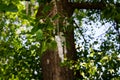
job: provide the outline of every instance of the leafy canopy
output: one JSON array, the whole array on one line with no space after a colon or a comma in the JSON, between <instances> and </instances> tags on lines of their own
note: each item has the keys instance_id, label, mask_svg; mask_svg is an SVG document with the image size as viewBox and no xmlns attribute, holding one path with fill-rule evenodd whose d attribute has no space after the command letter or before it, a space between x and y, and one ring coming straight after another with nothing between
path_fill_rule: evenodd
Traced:
<instances>
[{"instance_id":1,"label":"leafy canopy","mask_svg":"<svg viewBox=\"0 0 120 80\"><path fill-rule=\"evenodd\" d=\"M38 21L35 16L37 12L38 6L38 4L33 0L30 1L28 9L34 8L33 12L35 13L33 14L32 15L32 11L27 11L30 13L26 14L26 8L25 1L13 0L1 0L0 5L0 59L0 79L3 80L20 80L24 79L27 80L31 79L40 80L42 75L41 74L40 58L41 58L43 52L47 50L48 48L55 49L56 45L53 34L54 26L50 18L46 18L46 23L43 22L45 21ZM75 29L76 51L77 49L76 55L77 53L77 59L76 61L70 60L71 61L66 61L63 63L71 68L69 69L73 69L76 76L81 75L84 80L88 79L93 80L103 80L101 79L109 80L111 79L116 80L120 78L120 72L119 74L120 64L120 59L118 56L120 52L120 22L119 15L120 17L119 7L117 7L113 4L119 2L119 0L114 1L114 0L105 0L103 1L107 3L107 8L101 11L99 10L78 10L76 9L74 13L75 15L72 16L75 21L74 25ZM103 26L104 26L106 22L110 24L104 27L107 28L105 32L96 37L94 37L95 34L94 29L99 29ZM85 1L92 2L96 2L99 0L77 0L80 2L87 2ZM101 23L101 26L97 26L96 24L93 25L93 23L98 23L100 25ZM82 78L76 77L76 80L80 80ZM47 7L44 9L48 9L48 5ZM89 31L90 34L86 33ZM59 17L54 17L55 19ZM40 2L40 0L37 1Z\"/></svg>"}]
</instances>

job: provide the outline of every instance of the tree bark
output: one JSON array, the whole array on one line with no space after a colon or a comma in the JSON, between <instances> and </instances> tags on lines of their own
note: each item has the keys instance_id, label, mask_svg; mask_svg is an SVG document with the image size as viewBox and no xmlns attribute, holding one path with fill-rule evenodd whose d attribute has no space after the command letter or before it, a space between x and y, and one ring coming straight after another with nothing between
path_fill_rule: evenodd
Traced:
<instances>
[{"instance_id":1,"label":"tree bark","mask_svg":"<svg viewBox=\"0 0 120 80\"><path fill-rule=\"evenodd\" d=\"M74 37L74 29L68 30L64 32L65 37L66 35L66 41L68 45L69 43L69 47L68 48L65 44L66 50L68 52L64 54L65 51L64 50L62 46L62 41L63 40L60 37L60 32L62 32L62 29L59 30L57 30L57 33L56 38L59 38L61 39L57 39L56 40L57 46L56 50L52 50L50 49L49 51L49 49L44 53L43 53L41 61L42 65L41 63L42 68L43 80L74 80L73 73L74 72L67 67L63 66L60 65L62 61L62 58L60 57L64 57L65 54L66 54L69 59L72 59L75 52ZM50 3L48 3L40 5L38 12L36 16L36 17L45 16L45 15L51 17L52 17L57 14L61 15L60 16L60 19L56 20L54 23L56 28L60 28L59 25L59 24L63 26L64 26L64 22L65 18L67 18L71 17L73 13L73 8L72 10L67 2L67 0L53 0L52 3ZM45 5L50 5L51 7L51 4L52 4L52 7L50 11L47 12L49 13L44 14L42 13L42 9L43 9ZM59 40L60 40L61 40L60 42Z\"/></svg>"},{"instance_id":2,"label":"tree bark","mask_svg":"<svg viewBox=\"0 0 120 80\"><path fill-rule=\"evenodd\" d=\"M42 64L43 80L74 80L73 73L73 71L72 71L67 67L60 66L61 60L60 53L62 53L65 51L59 51L62 50L62 49L59 50L60 46L61 48L60 44L62 45L62 43L60 43L59 45L59 41L55 41L57 42L57 46L56 50L50 50L48 49L43 55L41 60ZM106 6L106 4L100 2L96 3L85 3L87 2L81 3L75 3L69 2L66 0L52 0L53 4L52 3L52 8L48 13L44 14L42 13L42 9L43 9L45 5L50 5L51 7L50 3L48 3L40 5L37 15L37 17L44 16L42 15L46 16L44 15L51 17L55 15L55 14L59 14L61 17L61 19L55 21L54 24L55 22L55 27L58 28L58 25L60 29L61 27L57 24L63 25L61 26L64 26L64 22L65 18L70 18L72 16L74 9L104 9ZM66 45L67 52L66 54L68 59L75 59L75 53L76 49L75 51L74 36L74 27L73 27L69 25L66 31L62 31L62 29L58 30L57 33L58 31L57 35L60 36L59 34L60 32L64 32L65 37L67 46ZM116 4L115 3L116 7L120 6L120 4Z\"/></svg>"}]
</instances>

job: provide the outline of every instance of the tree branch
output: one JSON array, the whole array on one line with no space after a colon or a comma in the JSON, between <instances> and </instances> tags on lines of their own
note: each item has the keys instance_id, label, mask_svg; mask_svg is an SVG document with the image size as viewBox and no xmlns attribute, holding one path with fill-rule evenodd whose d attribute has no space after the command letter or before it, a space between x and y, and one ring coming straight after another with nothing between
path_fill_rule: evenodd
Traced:
<instances>
[{"instance_id":1,"label":"tree branch","mask_svg":"<svg viewBox=\"0 0 120 80\"><path fill-rule=\"evenodd\" d=\"M78 3L77 2L75 3L69 2L69 5L75 9L100 9L101 10L107 7L107 3L108 5L109 3L98 2L98 3L93 2L93 3L88 2L84 2ZM117 3L113 5L117 6L115 7L120 7L120 3Z\"/></svg>"},{"instance_id":2,"label":"tree branch","mask_svg":"<svg viewBox=\"0 0 120 80\"><path fill-rule=\"evenodd\" d=\"M79 3L70 3L72 2L68 3L74 8L79 9L102 9L106 7L106 5L100 2L96 3L83 2Z\"/></svg>"}]
</instances>

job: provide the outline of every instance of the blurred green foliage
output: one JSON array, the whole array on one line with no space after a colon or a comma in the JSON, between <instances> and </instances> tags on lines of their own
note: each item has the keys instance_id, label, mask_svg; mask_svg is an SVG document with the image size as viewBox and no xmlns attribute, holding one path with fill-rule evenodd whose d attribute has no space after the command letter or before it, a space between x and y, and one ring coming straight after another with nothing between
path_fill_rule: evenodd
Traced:
<instances>
[{"instance_id":1,"label":"blurred green foliage","mask_svg":"<svg viewBox=\"0 0 120 80\"><path fill-rule=\"evenodd\" d=\"M37 3L35 6L35 0L31 0L30 2L32 6L33 8L34 6L34 13L32 16L30 11L28 15L26 15L26 10L25 3L24 1L16 0L1 0L0 5L0 80L32 80L30 79L38 80L42 80L42 73L41 64L40 60L43 53L48 49L56 49L56 43L54 40L54 36L53 32L55 28L54 27L50 18L43 16L46 20L46 22L43 21L45 20L38 21L35 16L38 8L38 7ZM85 18L89 20L84 24L89 25L96 27L89 21L97 22L97 20L104 25L107 22L114 24L116 19L120 25L120 21L119 16L120 16L119 7L115 7L113 0L105 0L103 1L108 3L107 8L101 11L99 10L75 10L73 18L77 20L78 21L77 25L74 25L75 29L76 48L77 59L76 61L70 60L66 61L68 60L65 58L65 62L63 64L68 66L71 68L70 69L74 70L74 75L81 75L76 77L76 80L82 80L80 79L87 80L119 80L120 78L120 71L119 73L120 67L120 57L118 57L120 51L119 47L120 41L118 30L120 27L119 25L113 25L109 27L109 29L104 34L102 38L98 39L97 39L91 43L89 42L93 40L92 36L95 34L91 35L87 35L84 33L88 30L84 27L82 27L83 23L82 24L83 18ZM101 1L99 0L75 0L80 2L83 1L94 2ZM59 15L53 16L53 20L59 18ZM48 6L45 8L46 10L50 9ZM100 45L98 46L96 51L96 45ZM38 2L42 1L43 0L38 0ZM80 44L77 42L81 41L81 43ZM117 26L118 29L116 29ZM82 78L79 77L82 76ZM92 26L91 29L93 28Z\"/></svg>"}]
</instances>

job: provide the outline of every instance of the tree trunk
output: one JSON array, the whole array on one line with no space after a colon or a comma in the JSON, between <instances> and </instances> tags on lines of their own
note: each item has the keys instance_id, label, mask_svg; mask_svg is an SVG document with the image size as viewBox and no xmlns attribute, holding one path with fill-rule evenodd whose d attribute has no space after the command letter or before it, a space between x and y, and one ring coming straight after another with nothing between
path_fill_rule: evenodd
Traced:
<instances>
[{"instance_id":1,"label":"tree trunk","mask_svg":"<svg viewBox=\"0 0 120 80\"><path fill-rule=\"evenodd\" d=\"M74 30L72 27L70 30L66 30L64 33L67 45L70 45L68 46L65 45L66 49L66 52L64 48L63 50L62 43L62 39L60 37L60 32L62 32L62 29L58 30L57 29L57 34L55 40L56 38L57 46L56 50L50 50L48 49L42 56L41 63L43 76L43 80L73 80L73 71L68 68L69 67L61 66L60 64L65 54L67 55L68 59L72 59L74 55L75 51L74 38ZM68 18L72 16L73 11L69 6L67 3L67 0L54 0L52 4L53 4L52 8L46 15L46 16L51 15L48 17L51 17L55 15L55 14L59 14L61 17L61 21L60 19L55 21L54 24L55 22L55 27L58 28L59 24L63 26L64 26L64 24L63 20L66 18ZM39 8L37 15L37 17L45 15L46 14L42 14L41 11L44 7L44 5L41 5ZM46 5L51 5L51 3L46 3Z\"/></svg>"},{"instance_id":2,"label":"tree trunk","mask_svg":"<svg viewBox=\"0 0 120 80\"><path fill-rule=\"evenodd\" d=\"M66 54L68 59L74 59L75 57L75 52L74 35L74 29L73 27L69 25L66 31L62 31L61 27L59 26L60 29L57 28L59 24L63 26L64 26L64 22L65 18L70 18L72 15L75 8L78 9L97 9L101 10L105 8L106 8L106 4L102 2L94 3L84 2L80 3L76 3L70 2L68 4L67 0L52 0L53 4L54 2L52 9L50 10L51 11L45 14L42 14L41 11L43 9L44 5L44 3L41 7L40 5L37 15L37 17L44 15L50 15L50 17L54 16L56 14L60 14L61 17L62 18L54 22L55 24L55 26L58 30L57 37L60 36L59 32L64 32L65 37L66 41L66 45L68 46L65 46L67 50ZM42 62L43 78L43 80L74 80L73 76L73 72L70 70L68 69L70 68L60 66L61 60L61 55L64 55L63 52L66 52L62 49L60 49L62 45L62 43L58 40L60 39L56 39L57 45L57 49L55 50L48 50L43 54L41 62ZM120 4L114 4L118 7L120 6ZM46 3L46 5L49 5L49 3ZM52 13L52 14L49 13L53 12ZM75 0L71 0L73 1ZM61 40L62 42L62 39Z\"/></svg>"},{"instance_id":3,"label":"tree trunk","mask_svg":"<svg viewBox=\"0 0 120 80\"><path fill-rule=\"evenodd\" d=\"M58 54L58 51L51 51L47 50L46 52L42 57L42 66L43 76L43 80L73 80L73 75L71 70L68 69L70 68L60 66L61 61Z\"/></svg>"}]
</instances>

